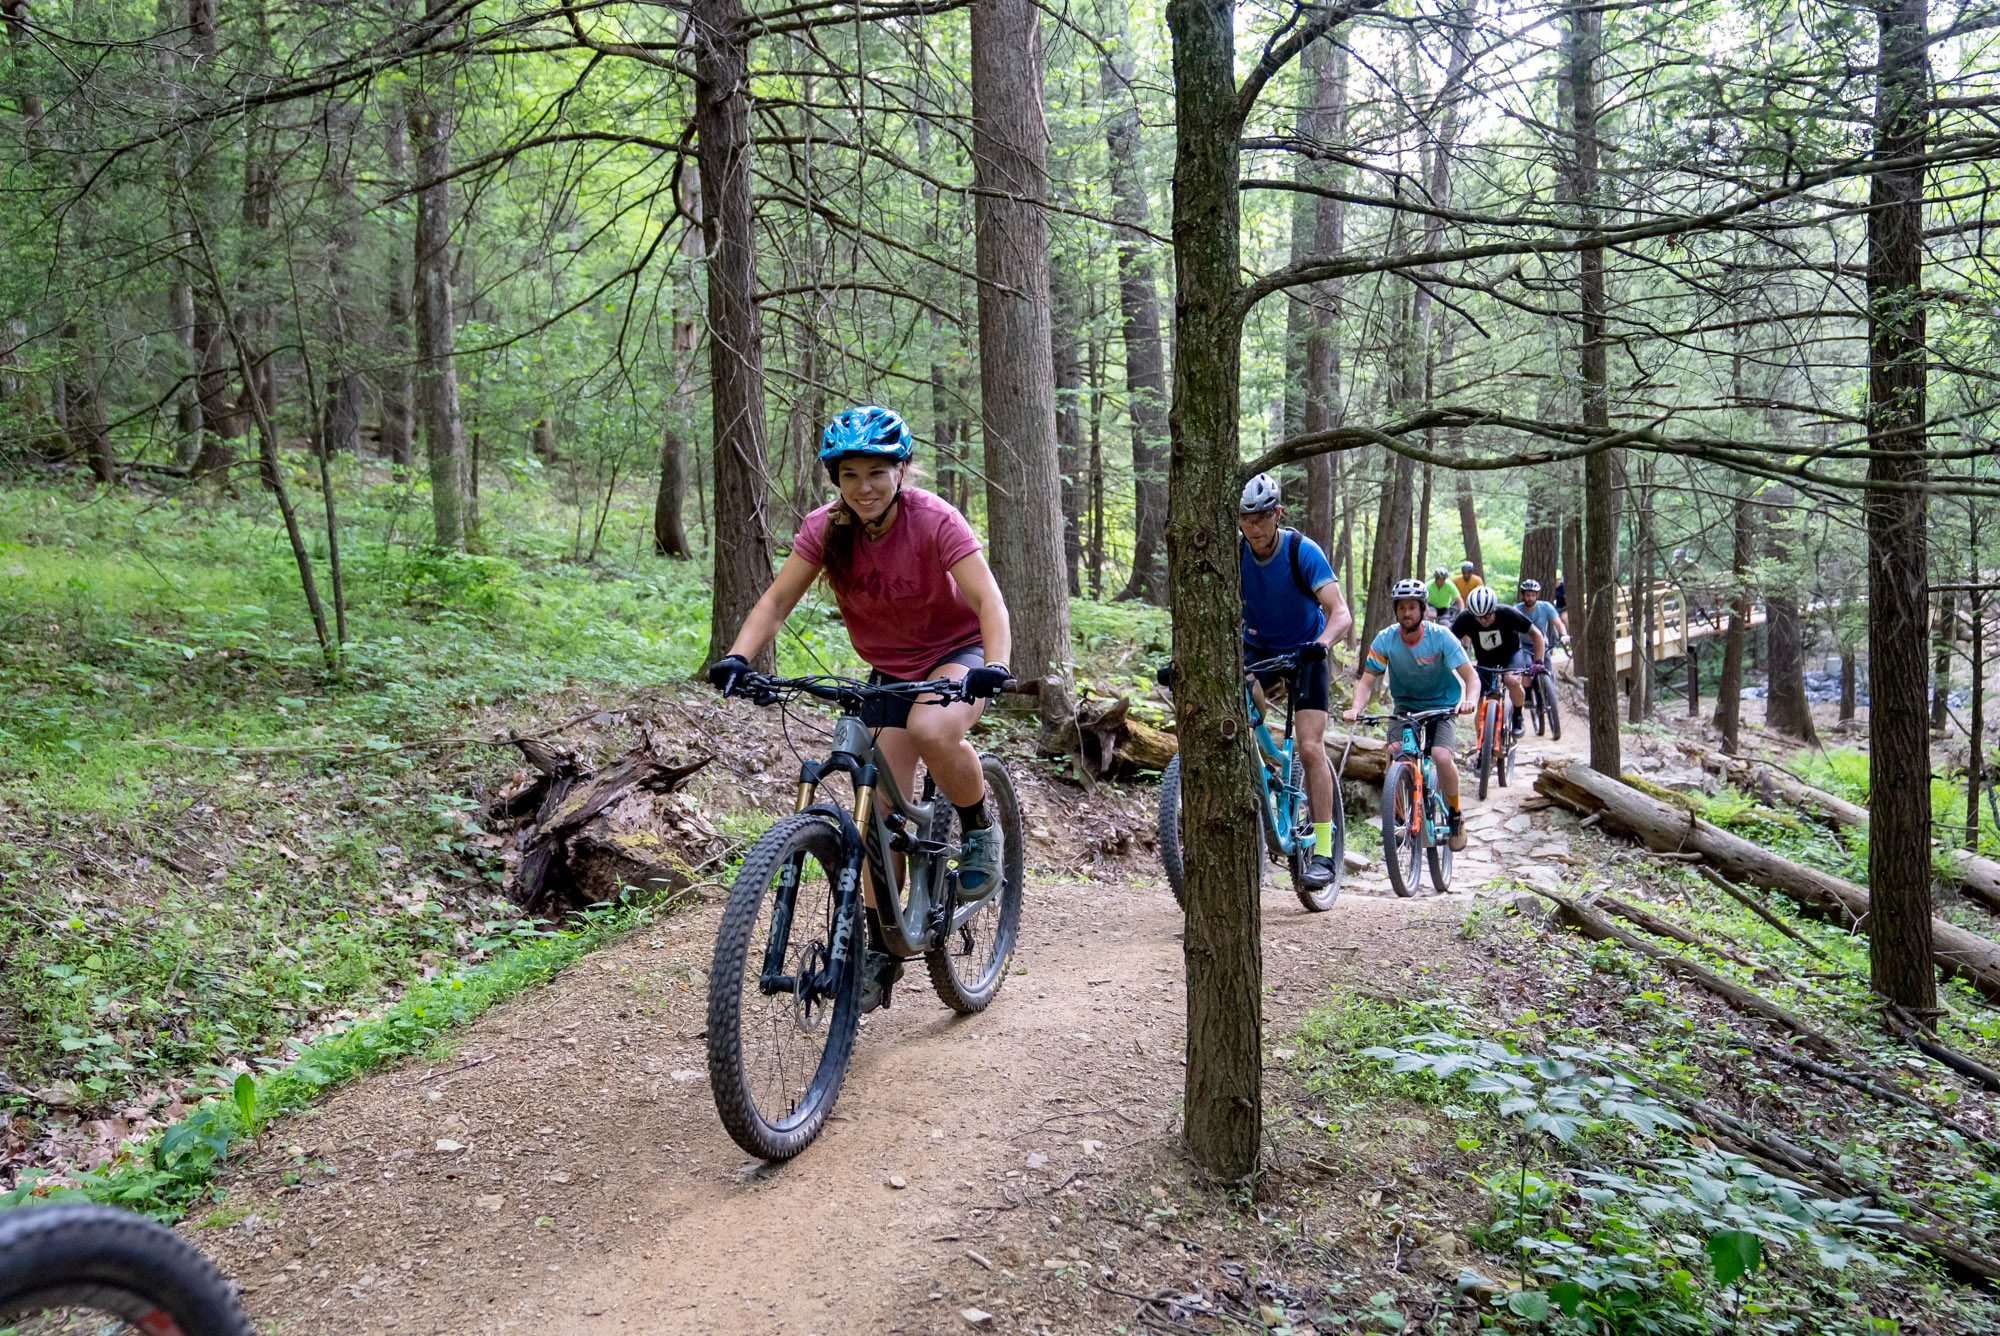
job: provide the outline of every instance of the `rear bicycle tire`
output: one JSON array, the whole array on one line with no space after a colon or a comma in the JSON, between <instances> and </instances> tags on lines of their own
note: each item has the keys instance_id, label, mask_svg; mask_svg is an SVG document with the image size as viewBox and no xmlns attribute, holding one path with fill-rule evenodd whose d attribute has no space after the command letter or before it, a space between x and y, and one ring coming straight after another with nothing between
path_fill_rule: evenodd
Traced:
<instances>
[{"instance_id":1,"label":"rear bicycle tire","mask_svg":"<svg viewBox=\"0 0 2000 1336\"><path fill-rule=\"evenodd\" d=\"M1476 764L1476 772L1479 780L1478 796L1483 802L1487 797L1490 777L1497 758L1497 732L1496 723L1497 711L1482 703L1479 751Z\"/></svg>"},{"instance_id":2,"label":"rear bicycle tire","mask_svg":"<svg viewBox=\"0 0 2000 1336\"><path fill-rule=\"evenodd\" d=\"M1552 741L1559 741L1561 737L1561 724L1556 692L1552 676L1544 675L1539 680L1541 692L1544 700L1549 730L1549 735Z\"/></svg>"},{"instance_id":3,"label":"rear bicycle tire","mask_svg":"<svg viewBox=\"0 0 2000 1336\"><path fill-rule=\"evenodd\" d=\"M1304 908L1311 912L1325 912L1338 900L1344 877L1345 835L1345 815L1341 781L1335 774L1332 778L1333 799L1331 808L1332 848L1324 851L1314 848L1314 856L1324 853L1329 857L1333 878L1326 886L1318 888L1307 886L1295 873L1294 888ZM1329 772L1333 762L1329 759Z\"/></svg>"},{"instance_id":4,"label":"rear bicycle tire","mask_svg":"<svg viewBox=\"0 0 2000 1336\"><path fill-rule=\"evenodd\" d=\"M974 1014L985 1010L1001 987L1017 944L1024 886L1023 826L1018 798L1003 762L991 755L980 756L994 821L1002 832L1002 890L924 959L934 990L947 1007L961 1014ZM939 798L939 809L949 809L949 802ZM980 939L992 931L982 950Z\"/></svg>"},{"instance_id":5,"label":"rear bicycle tire","mask_svg":"<svg viewBox=\"0 0 2000 1336\"><path fill-rule=\"evenodd\" d=\"M1544 734L1546 723L1542 694L1542 676L1538 675L1531 680L1531 688L1528 693L1529 710L1536 736L1540 737Z\"/></svg>"},{"instance_id":6,"label":"rear bicycle tire","mask_svg":"<svg viewBox=\"0 0 2000 1336\"><path fill-rule=\"evenodd\" d=\"M857 895L849 924L834 922L839 910L837 887L847 858L843 834L824 816L809 813L786 817L767 830L746 855L724 910L710 970L707 1018L708 1071L718 1114L733 1140L748 1153L775 1162L798 1155L817 1137L837 1100L853 1050L859 1019L860 958L865 948ZM790 867L793 871L792 911L782 950L781 970L793 978L807 970L835 972L829 991L806 996L762 993L759 984L772 929L765 908L777 906L776 884ZM825 876L825 898L813 893L801 904L810 859ZM803 1037L796 1055L779 1052L793 1030ZM832 957L845 936L844 960Z\"/></svg>"},{"instance_id":7,"label":"rear bicycle tire","mask_svg":"<svg viewBox=\"0 0 2000 1336\"><path fill-rule=\"evenodd\" d=\"M1382 829L1384 851L1391 887L1397 896L1407 898L1415 896L1421 887L1421 855L1417 841L1410 831L1410 815L1416 801L1416 777L1414 763L1404 759L1392 762L1385 776L1383 786Z\"/></svg>"},{"instance_id":8,"label":"rear bicycle tire","mask_svg":"<svg viewBox=\"0 0 2000 1336\"><path fill-rule=\"evenodd\" d=\"M0 1218L0 1325L11 1329L15 1319L48 1314L51 1309L76 1309L116 1317L151 1336L250 1336L252 1329L237 1300L233 1286L201 1252L164 1227L130 1212L91 1204L63 1203L18 1209Z\"/></svg>"},{"instance_id":9,"label":"rear bicycle tire","mask_svg":"<svg viewBox=\"0 0 2000 1336\"><path fill-rule=\"evenodd\" d=\"M1176 755L1170 759L1163 772L1161 790L1156 821L1161 863L1177 905L1185 912L1185 868L1181 816L1180 756Z\"/></svg>"}]
</instances>

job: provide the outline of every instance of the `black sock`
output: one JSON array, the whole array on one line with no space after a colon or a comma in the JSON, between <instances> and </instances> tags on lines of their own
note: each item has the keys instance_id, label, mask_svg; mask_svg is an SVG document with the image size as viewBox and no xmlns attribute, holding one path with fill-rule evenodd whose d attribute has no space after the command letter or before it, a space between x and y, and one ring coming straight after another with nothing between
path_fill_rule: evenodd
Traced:
<instances>
[{"instance_id":1,"label":"black sock","mask_svg":"<svg viewBox=\"0 0 2000 1336\"><path fill-rule=\"evenodd\" d=\"M960 819L962 830L968 831L988 828L991 823L985 798L983 795L976 804L968 807L953 805Z\"/></svg>"}]
</instances>

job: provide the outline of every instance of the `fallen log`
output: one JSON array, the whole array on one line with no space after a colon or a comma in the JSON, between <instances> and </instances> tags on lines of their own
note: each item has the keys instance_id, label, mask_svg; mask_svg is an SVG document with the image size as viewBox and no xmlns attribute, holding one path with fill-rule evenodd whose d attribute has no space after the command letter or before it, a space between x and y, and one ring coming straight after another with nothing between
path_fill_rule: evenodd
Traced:
<instances>
[{"instance_id":1,"label":"fallen log","mask_svg":"<svg viewBox=\"0 0 2000 1336\"><path fill-rule=\"evenodd\" d=\"M1171 733L1131 717L1131 700L1121 697L1115 700L1086 699L1077 706L1076 721L1082 764L1093 779L1122 779L1144 772L1161 772L1177 753L1177 738Z\"/></svg>"},{"instance_id":2,"label":"fallen log","mask_svg":"<svg viewBox=\"0 0 2000 1336\"><path fill-rule=\"evenodd\" d=\"M695 870L721 850L724 840L693 803L677 791L714 758L664 762L642 744L605 769L590 771L574 755L523 739L517 743L536 773L522 773L487 809L494 824L514 826L512 847L503 854L511 868L503 890L525 913L550 917L613 899L626 889L657 892L691 885Z\"/></svg>"},{"instance_id":3,"label":"fallen log","mask_svg":"<svg viewBox=\"0 0 2000 1336\"><path fill-rule=\"evenodd\" d=\"M1784 800L1826 825L1844 829L1865 829L1869 822L1869 809L1804 782L1781 768L1682 742L1681 750L1706 768L1715 771L1734 787L1756 793L1768 802ZM1962 849L1947 850L1963 893L1992 912L2000 913L2000 862Z\"/></svg>"},{"instance_id":4,"label":"fallen log","mask_svg":"<svg viewBox=\"0 0 2000 1336\"><path fill-rule=\"evenodd\" d=\"M1389 751L1387 745L1380 737L1343 733L1329 733L1326 742L1329 759L1338 770L1340 778L1379 786L1385 777Z\"/></svg>"},{"instance_id":5,"label":"fallen log","mask_svg":"<svg viewBox=\"0 0 2000 1336\"><path fill-rule=\"evenodd\" d=\"M1698 984L1740 1011L1772 1022L1794 1032L1808 1047L1825 1056L1837 1053L1837 1046L1809 1022L1757 993L1717 974L1682 955L1648 943L1621 928L1595 910L1558 893L1533 886L1534 891L1558 905L1560 919L1593 940L1613 940L1658 963L1670 973Z\"/></svg>"},{"instance_id":6,"label":"fallen log","mask_svg":"<svg viewBox=\"0 0 2000 1336\"><path fill-rule=\"evenodd\" d=\"M1869 891L1835 876L1786 860L1751 842L1727 832L1685 810L1649 796L1577 762L1548 761L1535 781L1536 791L1580 815L1601 817L1603 826L1633 836L1657 853L1695 852L1728 879L1766 889L1832 915L1845 926L1868 932ZM1942 972L1963 977L1989 999L2000 1000L2000 944L1933 916L1932 931L1935 957Z\"/></svg>"}]
</instances>

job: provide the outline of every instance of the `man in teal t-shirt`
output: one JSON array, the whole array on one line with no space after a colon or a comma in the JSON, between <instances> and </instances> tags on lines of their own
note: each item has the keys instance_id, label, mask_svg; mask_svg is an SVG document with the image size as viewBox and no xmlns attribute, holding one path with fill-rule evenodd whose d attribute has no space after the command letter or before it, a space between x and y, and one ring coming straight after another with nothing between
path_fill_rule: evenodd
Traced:
<instances>
[{"instance_id":1,"label":"man in teal t-shirt","mask_svg":"<svg viewBox=\"0 0 2000 1336\"><path fill-rule=\"evenodd\" d=\"M1411 714L1453 708L1457 714L1471 714L1480 696L1477 677L1463 644L1443 626L1425 619L1427 597L1421 580L1399 581L1392 590L1392 607L1397 622L1379 633L1370 645L1352 707L1342 714L1349 723L1357 720L1380 682L1386 677L1398 711ZM1423 741L1436 763L1439 786L1448 808L1450 844L1454 850L1464 849L1465 839L1460 808L1459 780L1452 751L1455 740L1455 717L1447 716L1426 721Z\"/></svg>"}]
</instances>

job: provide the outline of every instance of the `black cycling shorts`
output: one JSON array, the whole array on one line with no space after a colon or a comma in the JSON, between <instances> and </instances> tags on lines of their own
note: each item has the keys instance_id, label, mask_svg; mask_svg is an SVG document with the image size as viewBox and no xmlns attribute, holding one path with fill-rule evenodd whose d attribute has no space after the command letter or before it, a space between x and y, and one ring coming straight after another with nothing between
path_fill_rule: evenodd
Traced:
<instances>
[{"instance_id":1,"label":"black cycling shorts","mask_svg":"<svg viewBox=\"0 0 2000 1336\"><path fill-rule=\"evenodd\" d=\"M873 729L907 727L910 712L916 701L907 696L873 698L864 702L859 716L864 725ZM962 665L969 670L985 665L983 646L975 645L954 652L940 660L922 676L911 680L891 677L879 671L872 672L869 679L871 685L883 685L901 681L930 681L942 675L940 670L948 665Z\"/></svg>"},{"instance_id":2,"label":"black cycling shorts","mask_svg":"<svg viewBox=\"0 0 2000 1336\"><path fill-rule=\"evenodd\" d=\"M1296 671L1296 699L1294 707L1297 711L1316 710L1322 712L1328 712L1330 697L1330 666L1328 658L1323 657L1314 662L1302 664ZM1267 692L1285 676L1281 672L1257 673L1258 680ZM1273 656L1246 646L1246 657L1252 660L1259 660Z\"/></svg>"}]
</instances>

